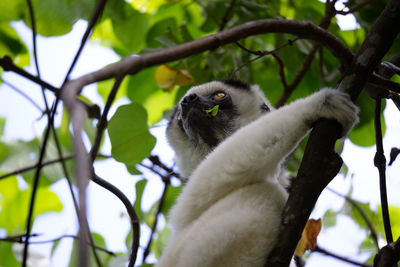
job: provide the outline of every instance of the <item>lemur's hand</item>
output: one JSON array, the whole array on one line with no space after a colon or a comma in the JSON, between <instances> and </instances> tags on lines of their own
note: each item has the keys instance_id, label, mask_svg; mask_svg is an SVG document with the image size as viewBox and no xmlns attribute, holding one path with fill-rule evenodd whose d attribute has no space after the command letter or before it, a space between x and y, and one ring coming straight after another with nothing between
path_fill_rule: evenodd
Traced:
<instances>
[{"instance_id":1,"label":"lemur's hand","mask_svg":"<svg viewBox=\"0 0 400 267\"><path fill-rule=\"evenodd\" d=\"M337 90L331 89L323 89L309 97L314 100L318 102L314 111L317 118L315 119L321 118L334 119L338 121L342 126L342 130L341 137L347 135L351 129L358 121L358 113L359 109L351 100L349 95L343 92Z\"/></svg>"}]
</instances>

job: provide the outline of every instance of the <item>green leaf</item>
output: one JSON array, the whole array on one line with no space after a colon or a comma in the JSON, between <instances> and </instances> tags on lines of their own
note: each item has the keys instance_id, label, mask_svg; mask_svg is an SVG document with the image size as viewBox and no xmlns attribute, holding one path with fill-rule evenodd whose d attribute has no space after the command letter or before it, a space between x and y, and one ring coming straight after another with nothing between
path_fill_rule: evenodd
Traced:
<instances>
[{"instance_id":1,"label":"green leaf","mask_svg":"<svg viewBox=\"0 0 400 267\"><path fill-rule=\"evenodd\" d=\"M205 113L208 118L210 118L214 117L218 114L219 106L220 105L215 105L215 106L209 109L204 110Z\"/></svg>"},{"instance_id":2,"label":"green leaf","mask_svg":"<svg viewBox=\"0 0 400 267\"><path fill-rule=\"evenodd\" d=\"M151 151L156 143L156 139L150 134L147 124L147 114L145 109L140 104L132 103L133 104L124 105L119 107L113 117L109 120L108 131L110 137L112 148L111 154L116 160L124 163L127 165L131 165L139 163L144 159L149 156Z\"/></svg>"},{"instance_id":3,"label":"green leaf","mask_svg":"<svg viewBox=\"0 0 400 267\"><path fill-rule=\"evenodd\" d=\"M145 47L145 37L150 23L150 19L149 15L141 13L127 6L126 15L123 19L116 19L112 21L113 28L116 35L128 51L132 53L136 53Z\"/></svg>"},{"instance_id":4,"label":"green leaf","mask_svg":"<svg viewBox=\"0 0 400 267\"><path fill-rule=\"evenodd\" d=\"M102 97L105 104L107 100L110 93L115 82L114 80L110 79L100 82L97 83L97 90L98 92ZM114 101L115 101L126 95L127 88L129 80L128 78L125 78L122 82L119 88Z\"/></svg>"},{"instance_id":5,"label":"green leaf","mask_svg":"<svg viewBox=\"0 0 400 267\"><path fill-rule=\"evenodd\" d=\"M0 117L0 136L4 134L4 131L6 120L5 118ZM1 162L1 158L0 156L0 160Z\"/></svg>"},{"instance_id":6,"label":"green leaf","mask_svg":"<svg viewBox=\"0 0 400 267\"><path fill-rule=\"evenodd\" d=\"M147 183L147 180L145 179L141 179L143 180L138 181L135 186L135 195L136 195L134 204L133 206L138 216L140 221L142 221L144 217L143 212L141 206L141 202L144 190Z\"/></svg>"},{"instance_id":7,"label":"green leaf","mask_svg":"<svg viewBox=\"0 0 400 267\"><path fill-rule=\"evenodd\" d=\"M13 243L9 242L0 242L0 266L9 267L17 267L21 266L21 263L18 261L17 260L14 254L12 249Z\"/></svg>"},{"instance_id":8,"label":"green leaf","mask_svg":"<svg viewBox=\"0 0 400 267\"><path fill-rule=\"evenodd\" d=\"M148 47L152 48L156 48L160 46L162 44L156 39L158 38L165 35L168 31L172 31L176 33L178 28L177 29L177 24L175 19L173 18L167 18L159 21L151 27L147 34L146 40L147 44Z\"/></svg>"},{"instance_id":9,"label":"green leaf","mask_svg":"<svg viewBox=\"0 0 400 267\"><path fill-rule=\"evenodd\" d=\"M161 211L164 216L167 216L170 210L175 203L176 199L180 194L182 190L182 186L175 187L169 186L168 187L164 201L164 204Z\"/></svg>"},{"instance_id":10,"label":"green leaf","mask_svg":"<svg viewBox=\"0 0 400 267\"><path fill-rule=\"evenodd\" d=\"M394 236L397 236L400 231L400 207L392 205L389 205L389 212L391 224L391 229ZM380 205L378 208L378 213L381 218L382 218L382 210ZM383 235L383 232L382 233Z\"/></svg>"},{"instance_id":11,"label":"green leaf","mask_svg":"<svg viewBox=\"0 0 400 267\"><path fill-rule=\"evenodd\" d=\"M336 225L336 218L338 213L330 209L328 209L323 216L323 218L322 220L324 228L328 228Z\"/></svg>"},{"instance_id":12,"label":"green leaf","mask_svg":"<svg viewBox=\"0 0 400 267\"><path fill-rule=\"evenodd\" d=\"M356 127L350 132L349 137L352 142L357 145L366 147L373 146L375 143L375 134L374 136L375 130L374 122L373 120L366 124L365 124L360 127ZM382 126L382 133L384 136L385 130L386 132L386 127L383 116L381 116Z\"/></svg>"},{"instance_id":13,"label":"green leaf","mask_svg":"<svg viewBox=\"0 0 400 267\"><path fill-rule=\"evenodd\" d=\"M141 206L141 203L144 190L147 183L147 181L146 179L142 179L135 184L135 201L133 206L138 216L140 222L141 220L141 223L144 219L144 215L145 216ZM131 229L126 238L125 243L128 248L131 247L132 237L133 232L132 229Z\"/></svg>"},{"instance_id":14,"label":"green leaf","mask_svg":"<svg viewBox=\"0 0 400 267\"><path fill-rule=\"evenodd\" d=\"M26 12L26 2L22 0L4 0L0 1L0 11L1 9L0 18L0 22L7 22L21 19L25 16Z\"/></svg>"},{"instance_id":15,"label":"green leaf","mask_svg":"<svg viewBox=\"0 0 400 267\"><path fill-rule=\"evenodd\" d=\"M51 36L62 35L67 33L71 31L73 24L77 21L77 17L74 16L66 2L66 0L55 1L51 0L37 0L32 2L35 9L35 15L36 29L38 33L44 36ZM25 16L25 24L31 27L30 20L29 16Z\"/></svg>"},{"instance_id":16,"label":"green leaf","mask_svg":"<svg viewBox=\"0 0 400 267\"><path fill-rule=\"evenodd\" d=\"M113 257L109 260L108 265L110 267L126 267L128 262L129 262L129 255L127 254L115 254L117 255L113 255Z\"/></svg>"},{"instance_id":17,"label":"green leaf","mask_svg":"<svg viewBox=\"0 0 400 267\"><path fill-rule=\"evenodd\" d=\"M3 159L0 163L0 172L5 173L11 172L37 163L36 161L37 155L39 151L40 143L38 139L34 139L26 142L22 141L6 141L4 140L0 141L3 156L0 159ZM32 179L34 172L32 171L22 173L25 179Z\"/></svg>"},{"instance_id":18,"label":"green leaf","mask_svg":"<svg viewBox=\"0 0 400 267\"><path fill-rule=\"evenodd\" d=\"M0 181L0 194L1 198L0 205L1 206L0 213L0 227L6 230L9 235L18 234L24 231L26 224L26 213L27 215L31 194L31 188L22 190L18 186L17 177L10 177ZM62 210L62 204L58 197L54 192L50 191L49 187L39 187L37 192L33 217L50 211L58 212Z\"/></svg>"},{"instance_id":19,"label":"green leaf","mask_svg":"<svg viewBox=\"0 0 400 267\"><path fill-rule=\"evenodd\" d=\"M98 43L105 47L109 47L111 48L117 53L122 56L126 56L126 55L130 54L130 52L123 44L119 38L115 35L112 24L112 20L110 18L106 18L108 19L105 19L101 22L95 27L93 32L90 37L90 38L94 43Z\"/></svg>"},{"instance_id":20,"label":"green leaf","mask_svg":"<svg viewBox=\"0 0 400 267\"><path fill-rule=\"evenodd\" d=\"M9 25L4 23L0 23L0 58L6 55L12 57L13 63L21 67L29 65L29 55L27 47L21 39L13 28Z\"/></svg>"},{"instance_id":21,"label":"green leaf","mask_svg":"<svg viewBox=\"0 0 400 267\"><path fill-rule=\"evenodd\" d=\"M158 201L154 203L153 204L149 211L145 212L144 215L144 220L143 220L148 227L151 228L154 224L156 216L156 212L158 207L159 201Z\"/></svg>"},{"instance_id":22,"label":"green leaf","mask_svg":"<svg viewBox=\"0 0 400 267\"><path fill-rule=\"evenodd\" d=\"M170 231L168 227L166 227L161 230L157 230L157 234L152 243L151 247L151 251L154 255L156 258L160 258L165 247L169 240L170 236Z\"/></svg>"},{"instance_id":23,"label":"green leaf","mask_svg":"<svg viewBox=\"0 0 400 267\"><path fill-rule=\"evenodd\" d=\"M68 33L72 30L72 26L80 19L89 19L94 9L95 1L89 0L56 0L58 1L50 0L34 0L32 2L34 9L35 15L36 29L38 33L44 36L56 36ZM27 14L24 18L25 24L31 27L30 18Z\"/></svg>"},{"instance_id":24,"label":"green leaf","mask_svg":"<svg viewBox=\"0 0 400 267\"><path fill-rule=\"evenodd\" d=\"M367 237L361 244L359 248L359 252L364 252L377 253L377 250L376 245L372 238L369 236L367 236Z\"/></svg>"},{"instance_id":25,"label":"green leaf","mask_svg":"<svg viewBox=\"0 0 400 267\"><path fill-rule=\"evenodd\" d=\"M127 95L129 99L133 102L143 103L151 94L159 90L159 88L155 81L155 68L157 67L153 67L144 70L138 73L133 76L129 77L128 81L127 90Z\"/></svg>"},{"instance_id":26,"label":"green leaf","mask_svg":"<svg viewBox=\"0 0 400 267\"><path fill-rule=\"evenodd\" d=\"M146 100L144 104L144 106L146 109L148 113L149 119L148 119L151 124L155 124L157 122L161 119L162 119L163 115L164 112L170 109L174 106L175 95L177 91L178 90L174 90L171 92L166 91L159 89L159 90L149 96Z\"/></svg>"}]
</instances>

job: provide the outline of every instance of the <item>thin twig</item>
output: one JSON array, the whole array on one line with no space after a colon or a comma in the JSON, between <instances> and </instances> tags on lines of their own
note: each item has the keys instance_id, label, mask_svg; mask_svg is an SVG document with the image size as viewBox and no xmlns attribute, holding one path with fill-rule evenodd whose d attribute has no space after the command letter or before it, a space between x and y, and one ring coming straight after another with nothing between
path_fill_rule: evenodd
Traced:
<instances>
[{"instance_id":1,"label":"thin twig","mask_svg":"<svg viewBox=\"0 0 400 267\"><path fill-rule=\"evenodd\" d=\"M32 33L33 52L34 58L35 67L37 72L37 76L40 80L41 78L38 56L37 53L37 36L36 25L35 14L33 6L31 0L26 0L27 2L30 18ZM41 84L41 89L42 95L46 110L46 112L50 117L49 107L46 95L45 94L45 87Z\"/></svg>"},{"instance_id":2,"label":"thin twig","mask_svg":"<svg viewBox=\"0 0 400 267\"><path fill-rule=\"evenodd\" d=\"M105 7L107 0L99 0L97 4L83 36L80 43L80 46L66 75L64 80L63 85L69 80L69 77L75 66L88 39L94 27L101 15Z\"/></svg>"},{"instance_id":3,"label":"thin twig","mask_svg":"<svg viewBox=\"0 0 400 267\"><path fill-rule=\"evenodd\" d=\"M117 197L118 197L125 207L127 211L130 218L131 225L133 232L133 238L132 247L129 260L128 267L133 267L135 262L139 246L140 230L140 226L139 219L134 209L132 204L126 196L116 187L105 180L101 178L95 173L91 176L91 180L112 193Z\"/></svg>"},{"instance_id":4,"label":"thin twig","mask_svg":"<svg viewBox=\"0 0 400 267\"><path fill-rule=\"evenodd\" d=\"M8 177L11 176L23 173L29 171L30 171L39 167L39 166L36 162L36 164L18 169L0 176L0 180ZM41 164L41 167L43 167L63 161L69 160L74 158L74 155L69 155L67 156L61 157L56 159L50 160Z\"/></svg>"},{"instance_id":5,"label":"thin twig","mask_svg":"<svg viewBox=\"0 0 400 267\"><path fill-rule=\"evenodd\" d=\"M276 108L283 106L300 83L311 66L317 52L321 47L321 43L315 43L312 47L300 69L298 70L296 75L292 82L286 86L284 85L284 90L282 95L275 105ZM319 26L324 29L328 29L332 19L335 15L335 9L334 4L335 6L336 1L327 1L325 5L325 16L321 20ZM282 64L284 63L279 63Z\"/></svg>"},{"instance_id":6,"label":"thin twig","mask_svg":"<svg viewBox=\"0 0 400 267\"><path fill-rule=\"evenodd\" d=\"M153 236L157 228L158 220L158 218L163 208L165 201L164 202L169 185L169 181L162 176L161 177L164 183L164 188L161 196L159 200L159 202L155 216L154 222L152 226L150 236L144 251L143 254L142 264L144 264L148 255L149 255L150 251L151 244L152 242Z\"/></svg>"},{"instance_id":7,"label":"thin twig","mask_svg":"<svg viewBox=\"0 0 400 267\"><path fill-rule=\"evenodd\" d=\"M151 155L149 158L153 165L160 167L162 169L167 172L168 176L168 178L173 176L179 179L180 179L180 175L177 173L173 171L173 169L167 166L162 162L161 161L157 155Z\"/></svg>"},{"instance_id":8,"label":"thin twig","mask_svg":"<svg viewBox=\"0 0 400 267\"><path fill-rule=\"evenodd\" d=\"M25 172L30 171L37 168L38 167L37 162L36 164L18 169L0 176L0 180L11 176L20 174ZM57 158L57 159L50 160L42 163L42 167L65 161L72 159L76 156L72 154L73 155L69 155ZM112 156L99 154L98 157L105 158L109 158Z\"/></svg>"},{"instance_id":9,"label":"thin twig","mask_svg":"<svg viewBox=\"0 0 400 267\"><path fill-rule=\"evenodd\" d=\"M311 251L313 252L318 252L324 254L328 256L330 256L342 261L358 266L367 267L371 267L373 266L368 264L357 262L355 261L339 255L335 254L324 249L318 246Z\"/></svg>"},{"instance_id":10,"label":"thin twig","mask_svg":"<svg viewBox=\"0 0 400 267\"><path fill-rule=\"evenodd\" d=\"M221 20L221 25L220 23L219 31L225 30L224 29L231 15L233 9L236 4L237 0L232 0L223 17Z\"/></svg>"},{"instance_id":11,"label":"thin twig","mask_svg":"<svg viewBox=\"0 0 400 267\"><path fill-rule=\"evenodd\" d=\"M357 4L352 8L351 7L348 11L340 10L341 11L337 10L336 12L337 14L342 15L352 14L366 5L375 1L376 0L364 0L364 1Z\"/></svg>"},{"instance_id":12,"label":"thin twig","mask_svg":"<svg viewBox=\"0 0 400 267\"><path fill-rule=\"evenodd\" d=\"M306 58L302 66L297 73L295 77L291 83L285 87L284 86L285 89L281 97L277 102L275 105L276 108L281 107L288 100L290 96L299 84L307 72L310 67L315 55L318 50L320 46L320 44L314 44Z\"/></svg>"},{"instance_id":13,"label":"thin twig","mask_svg":"<svg viewBox=\"0 0 400 267\"><path fill-rule=\"evenodd\" d=\"M375 127L376 149L376 153L374 159L374 165L378 168L379 174L379 180L380 190L381 202L383 221L387 243L393 242L393 237L391 228L389 212L388 207L387 193L386 184L386 176L385 172L386 168L386 159L384 155L382 136L381 123L381 118L380 120L381 112L381 99L376 99L375 103L374 122Z\"/></svg>"},{"instance_id":14,"label":"thin twig","mask_svg":"<svg viewBox=\"0 0 400 267\"><path fill-rule=\"evenodd\" d=\"M0 66L3 67L4 71L11 71L16 73L28 79L49 90L57 95L58 95L60 91L61 90L57 88L44 81L20 68L13 63L11 58L5 55L2 59L0 56Z\"/></svg>"},{"instance_id":15,"label":"thin twig","mask_svg":"<svg viewBox=\"0 0 400 267\"><path fill-rule=\"evenodd\" d=\"M267 55L277 55L276 52L281 49L287 46L292 46L294 42L300 39L301 38L297 37L292 40L289 39L287 43L281 45L274 49L269 51L265 51L257 50L258 51L251 50L247 48L242 45L237 41L234 42L237 46L248 53L256 55L256 57L247 61L244 63L236 67L232 72L230 76L234 76L234 74L244 67L257 60Z\"/></svg>"},{"instance_id":16,"label":"thin twig","mask_svg":"<svg viewBox=\"0 0 400 267\"><path fill-rule=\"evenodd\" d=\"M348 202L355 208L356 208L359 213L367 225L370 231L370 234L374 242L377 249L378 252L380 250L379 246L377 232L376 234L375 228L370 220L370 219L361 206L355 200L350 197L346 195L344 195L328 187L327 188L327 189L338 196L339 196L343 198Z\"/></svg>"},{"instance_id":17,"label":"thin twig","mask_svg":"<svg viewBox=\"0 0 400 267\"><path fill-rule=\"evenodd\" d=\"M384 77L378 74L374 73L374 75L373 73L368 81L368 82L380 87L388 90L391 92L397 93L400 94L400 84Z\"/></svg>"},{"instance_id":18,"label":"thin twig","mask_svg":"<svg viewBox=\"0 0 400 267\"><path fill-rule=\"evenodd\" d=\"M29 96L24 92L12 84L2 78L1 81L10 88L19 94L27 100L37 109L42 113L43 113L43 111L41 107Z\"/></svg>"},{"instance_id":19,"label":"thin twig","mask_svg":"<svg viewBox=\"0 0 400 267\"><path fill-rule=\"evenodd\" d=\"M107 126L107 117L108 113L117 93L120 86L125 76L123 75L116 77L116 78L110 93L108 97L101 117L97 124L97 129L95 139L92 147L90 153L91 158L92 162L93 162L99 150L101 141L104 131Z\"/></svg>"},{"instance_id":20,"label":"thin twig","mask_svg":"<svg viewBox=\"0 0 400 267\"><path fill-rule=\"evenodd\" d=\"M284 88L284 92L285 91L289 90L287 89L288 87L284 70L284 65L283 61L276 52L272 53L271 54L277 62L278 63L278 67L280 79L282 84Z\"/></svg>"},{"instance_id":21,"label":"thin twig","mask_svg":"<svg viewBox=\"0 0 400 267\"><path fill-rule=\"evenodd\" d=\"M28 242L32 245L39 244L53 243L62 239L67 238L72 238L78 240L79 240L79 237L75 235L70 235L66 234L59 237L47 240L37 241L30 241ZM23 239L27 236L24 234L19 234L21 235L16 235L4 237L5 238L0 238L0 241L10 242L17 243L24 243ZM93 248L100 251L104 252L112 256L115 256L115 253L104 248L94 245ZM34 233L30 235L30 238L39 236L41 235L37 234ZM92 246L92 245L89 241L87 245Z\"/></svg>"}]
</instances>

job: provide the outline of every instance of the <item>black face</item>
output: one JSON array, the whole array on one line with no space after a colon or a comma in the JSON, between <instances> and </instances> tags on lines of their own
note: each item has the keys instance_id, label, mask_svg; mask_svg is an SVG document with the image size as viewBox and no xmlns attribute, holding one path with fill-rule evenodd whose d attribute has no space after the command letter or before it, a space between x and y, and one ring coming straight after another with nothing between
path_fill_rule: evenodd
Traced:
<instances>
[{"instance_id":1,"label":"black face","mask_svg":"<svg viewBox=\"0 0 400 267\"><path fill-rule=\"evenodd\" d=\"M233 105L231 96L221 90L207 95L203 95L191 94L183 98L178 106L174 116L180 128L188 137L193 142L197 143L201 140L212 148L218 145L218 143L227 137L234 129L235 118L237 117L237 113Z\"/></svg>"}]
</instances>

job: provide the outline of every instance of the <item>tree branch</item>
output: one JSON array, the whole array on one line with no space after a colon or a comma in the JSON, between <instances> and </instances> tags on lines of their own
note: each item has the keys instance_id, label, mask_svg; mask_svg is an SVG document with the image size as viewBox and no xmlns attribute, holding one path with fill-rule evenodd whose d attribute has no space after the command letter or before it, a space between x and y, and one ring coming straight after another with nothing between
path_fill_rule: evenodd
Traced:
<instances>
[{"instance_id":1,"label":"tree branch","mask_svg":"<svg viewBox=\"0 0 400 267\"><path fill-rule=\"evenodd\" d=\"M393 242L389 244L382 248L376 256L374 260L374 267L398 267L397 262L400 261L400 238L398 238L396 242Z\"/></svg>"},{"instance_id":2,"label":"tree branch","mask_svg":"<svg viewBox=\"0 0 400 267\"><path fill-rule=\"evenodd\" d=\"M355 200L350 197L346 195L344 195L328 187L327 188L327 189L338 196L342 197L354 207L359 213L367 225L370 231L370 235L374 241L374 242L378 252L379 250L379 248L378 237L374 227L371 221L363 209Z\"/></svg>"},{"instance_id":3,"label":"tree branch","mask_svg":"<svg viewBox=\"0 0 400 267\"><path fill-rule=\"evenodd\" d=\"M381 114L381 104L382 100L380 98L375 100L374 123L375 129L376 149L376 153L374 159L374 165L377 167L379 174L380 196L381 200L382 214L384 227L387 243L393 242L393 237L391 228L389 212L388 207L387 193L386 186L386 159L384 154L382 137L381 120L380 118Z\"/></svg>"},{"instance_id":4,"label":"tree branch","mask_svg":"<svg viewBox=\"0 0 400 267\"><path fill-rule=\"evenodd\" d=\"M353 57L352 52L339 40L333 35L308 21L300 21L280 19L264 19L245 23L224 31L196 40L173 47L160 50L140 55L135 55L127 56L119 62L83 76L75 80L68 82L68 87L75 91L75 95L80 91L83 86L96 82L112 78L124 74L134 74L145 68L158 65L188 57L192 55L201 53L208 50L213 50L219 47L236 41L254 35L268 33L287 33L296 35L302 38L311 39L320 43L326 47L340 62L344 66L349 66Z\"/></svg>"},{"instance_id":5,"label":"tree branch","mask_svg":"<svg viewBox=\"0 0 400 267\"><path fill-rule=\"evenodd\" d=\"M169 185L169 181L166 180L165 177L161 176L162 179L164 184L164 188L161 196L159 200L159 202L155 216L154 222L151 228L151 233L144 251L143 254L142 264L144 264L148 255L149 255L150 251L151 244L152 242L153 236L157 228L158 220L158 218L163 208L166 195Z\"/></svg>"},{"instance_id":6,"label":"tree branch","mask_svg":"<svg viewBox=\"0 0 400 267\"><path fill-rule=\"evenodd\" d=\"M321 192L337 173L340 169L342 161L338 155L333 150L335 142L341 130L340 125L334 121L321 120L315 126L310 136L297 177L294 181L292 186L293 190L287 202L282 215L282 224L279 231L278 239L280 241L269 255L266 266L288 266L299 238L309 216ZM393 25L398 25L400 18L400 1L395 0L391 0L387 5L371 29L352 62L351 67L346 69L344 78L340 84L339 89L349 93L353 100L357 98L367 81L366 77L370 76L383 57L389 49L397 35L400 29Z\"/></svg>"},{"instance_id":7,"label":"tree branch","mask_svg":"<svg viewBox=\"0 0 400 267\"><path fill-rule=\"evenodd\" d=\"M311 251L313 252L318 252L337 259L354 265L365 267L372 267L371 265L357 262L353 260L347 258L336 254L328 251L318 246Z\"/></svg>"},{"instance_id":8,"label":"tree branch","mask_svg":"<svg viewBox=\"0 0 400 267\"><path fill-rule=\"evenodd\" d=\"M96 133L95 140L91 149L90 153L92 164L95 159L95 157L97 154L99 150L101 141L104 131L107 126L108 120L107 122L107 117L108 113L117 93L120 86L124 78L124 76L118 76L116 78L110 93L108 97L101 117L97 124L97 129Z\"/></svg>"},{"instance_id":9,"label":"tree branch","mask_svg":"<svg viewBox=\"0 0 400 267\"><path fill-rule=\"evenodd\" d=\"M1 81L10 88L19 94L32 104L32 105L42 113L44 112L40 106L29 96L26 93L15 86L2 78Z\"/></svg>"},{"instance_id":10,"label":"tree branch","mask_svg":"<svg viewBox=\"0 0 400 267\"><path fill-rule=\"evenodd\" d=\"M51 91L57 95L58 95L60 90L57 88L44 81L20 68L13 63L11 58L9 56L0 57L0 65L4 70L5 71L11 71L16 73L22 76Z\"/></svg>"},{"instance_id":11,"label":"tree branch","mask_svg":"<svg viewBox=\"0 0 400 267\"><path fill-rule=\"evenodd\" d=\"M133 239L129 262L128 267L133 267L135 262L139 246L140 232L140 224L139 219L134 209L132 204L126 196L116 187L105 180L99 177L97 174L93 173L91 180L100 186L104 188L109 191L117 197L118 197L125 207L130 218L130 221L133 233Z\"/></svg>"},{"instance_id":12,"label":"tree branch","mask_svg":"<svg viewBox=\"0 0 400 267\"><path fill-rule=\"evenodd\" d=\"M237 0L232 0L223 17L221 21L220 28L219 26L219 31L225 30L224 29L231 15L233 9L236 4Z\"/></svg>"},{"instance_id":13,"label":"tree branch","mask_svg":"<svg viewBox=\"0 0 400 267\"><path fill-rule=\"evenodd\" d=\"M340 11L336 11L336 13L340 15L344 15L351 14L357 11L366 5L375 1L376 0L365 0L361 2L360 2L353 7L351 8L347 11L342 10Z\"/></svg>"},{"instance_id":14,"label":"tree branch","mask_svg":"<svg viewBox=\"0 0 400 267\"><path fill-rule=\"evenodd\" d=\"M78 240L79 240L79 237L75 235L70 235L66 234L68 235L63 235L53 239L38 241L31 241L28 243L33 244L38 244L53 243L62 239L67 238L72 238ZM24 243L23 238L25 237L25 233L20 235L9 236L2 238L0 238L0 241L10 242L17 243ZM97 250L104 252L112 256L115 256L115 253L104 248L97 246L94 245L89 242L88 243L89 246L93 246L94 249ZM38 234L34 234L34 233L29 236L31 237L29 238L41 236Z\"/></svg>"}]
</instances>

